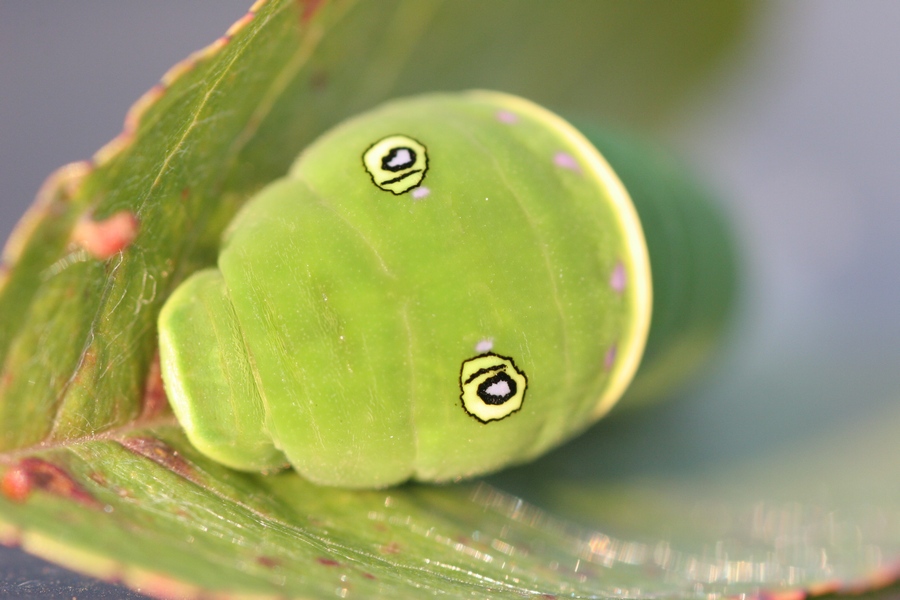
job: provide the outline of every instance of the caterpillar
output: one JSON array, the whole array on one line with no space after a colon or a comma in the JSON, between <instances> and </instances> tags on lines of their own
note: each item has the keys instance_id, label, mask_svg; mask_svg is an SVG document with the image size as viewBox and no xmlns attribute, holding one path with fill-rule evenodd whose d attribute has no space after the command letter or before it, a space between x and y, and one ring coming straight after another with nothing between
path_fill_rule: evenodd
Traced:
<instances>
[{"instance_id":1,"label":"caterpillar","mask_svg":"<svg viewBox=\"0 0 900 600\"><path fill-rule=\"evenodd\" d=\"M173 410L195 448L235 470L270 471L289 464L307 479L325 485L361 488L389 486L410 479L439 482L459 480L530 460L577 434L610 410L635 377L650 331L655 278L640 217L621 180L591 142L564 119L529 101L497 92L477 91L453 94L433 94L393 101L338 125L302 151L288 173L251 198L224 232L217 266L190 275L167 299L158 321L162 375ZM685 346L684 340L709 338L709 318L702 316L665 332L677 362L702 352ZM728 290L732 263L726 251L712 279ZM718 223L698 235L727 247ZM731 303L729 293L708 301L715 316Z\"/></svg>"}]
</instances>

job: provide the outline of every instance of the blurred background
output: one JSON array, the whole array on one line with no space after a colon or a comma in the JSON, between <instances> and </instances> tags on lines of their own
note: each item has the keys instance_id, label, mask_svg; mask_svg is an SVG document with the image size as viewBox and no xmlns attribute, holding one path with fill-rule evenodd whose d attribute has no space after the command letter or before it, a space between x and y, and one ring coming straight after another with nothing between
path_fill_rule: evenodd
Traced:
<instances>
[{"instance_id":1,"label":"blurred background","mask_svg":"<svg viewBox=\"0 0 900 600\"><path fill-rule=\"evenodd\" d=\"M839 436L846 427L879 419L896 401L900 385L900 315L900 198L900 103L900 4L894 0L786 0L756 4L732 50L663 118L635 123L678 151L720 196L734 219L743 244L747 273L742 315L715 375L664 409L663 428L645 428L643 450L628 453L645 470L691 468L733 456L778 451L784 444L808 437ZM5 239L47 175L64 163L85 159L119 132L126 109L174 63L222 34L248 8L248 0L57 3L22 3L0 0L0 239ZM25 558L3 549L0 564L16 566L4 574L9 590L29 579ZM689 422L690 428L667 427Z\"/></svg>"}]
</instances>

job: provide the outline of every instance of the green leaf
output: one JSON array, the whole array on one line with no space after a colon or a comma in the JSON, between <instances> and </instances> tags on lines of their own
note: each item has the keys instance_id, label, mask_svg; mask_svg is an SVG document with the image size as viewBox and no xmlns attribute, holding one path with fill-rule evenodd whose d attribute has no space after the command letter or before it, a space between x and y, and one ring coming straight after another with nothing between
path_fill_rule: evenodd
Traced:
<instances>
[{"instance_id":1,"label":"green leaf","mask_svg":"<svg viewBox=\"0 0 900 600\"><path fill-rule=\"evenodd\" d=\"M273 2L263 2L222 40L176 67L131 110L123 135L87 163L67 167L52 178L6 248L0 303L0 539L81 571L162 596L196 596L210 591L226 595L404 597L431 595L490 597L684 597L874 585L897 578L899 498L892 465L900 416L890 410L838 442L785 449L752 460L729 452L728 440L702 448L723 458L717 465L691 460L691 445L675 445L673 470L645 469L650 437L663 435L675 415L684 440L709 438L702 403L603 422L589 434L537 463L498 476L491 482L442 487L411 485L382 492L350 492L313 486L289 472L266 476L236 473L202 458L187 443L164 402L155 361L155 320L163 300L186 275L215 261L219 234L243 201L267 182L283 174L298 151L328 126L391 95L425 90L484 86L519 93L555 107L644 123L658 121L717 62L747 17L748 3L693 2L691 14L662 3L539 3L410 0Z\"/></svg>"}]
</instances>

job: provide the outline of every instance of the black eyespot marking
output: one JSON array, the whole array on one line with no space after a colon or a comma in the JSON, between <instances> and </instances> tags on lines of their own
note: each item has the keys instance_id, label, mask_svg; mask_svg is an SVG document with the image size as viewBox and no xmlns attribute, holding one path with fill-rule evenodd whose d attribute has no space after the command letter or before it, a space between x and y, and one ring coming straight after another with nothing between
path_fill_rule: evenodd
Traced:
<instances>
[{"instance_id":1,"label":"black eyespot marking","mask_svg":"<svg viewBox=\"0 0 900 600\"><path fill-rule=\"evenodd\" d=\"M403 135L393 135L380 140L367 149L363 156L363 163L374 184L381 189L399 195L419 186L423 179L428 167L428 159L425 147L414 139Z\"/></svg>"},{"instance_id":2,"label":"black eyespot marking","mask_svg":"<svg viewBox=\"0 0 900 600\"><path fill-rule=\"evenodd\" d=\"M518 411L523 404L527 383L525 373L518 369L512 359L488 352L477 356L463 362L460 373L460 382L462 406L469 415L483 423L502 419Z\"/></svg>"},{"instance_id":3,"label":"black eyespot marking","mask_svg":"<svg viewBox=\"0 0 900 600\"><path fill-rule=\"evenodd\" d=\"M415 163L417 156L416 152L412 148L402 146L391 148L381 161L382 169L393 172L401 171L410 167Z\"/></svg>"},{"instance_id":4,"label":"black eyespot marking","mask_svg":"<svg viewBox=\"0 0 900 600\"><path fill-rule=\"evenodd\" d=\"M487 405L501 405L516 395L517 387L515 380L504 372L501 373L490 378L481 383L477 389L477 394Z\"/></svg>"}]
</instances>

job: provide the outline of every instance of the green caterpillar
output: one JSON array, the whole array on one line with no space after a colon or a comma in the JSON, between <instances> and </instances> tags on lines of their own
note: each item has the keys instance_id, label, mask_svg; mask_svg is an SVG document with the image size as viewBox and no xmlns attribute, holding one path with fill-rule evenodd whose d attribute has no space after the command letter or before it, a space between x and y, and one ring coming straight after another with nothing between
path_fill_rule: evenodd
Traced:
<instances>
[{"instance_id":1,"label":"green caterpillar","mask_svg":"<svg viewBox=\"0 0 900 600\"><path fill-rule=\"evenodd\" d=\"M339 125L304 150L286 177L269 185L249 201L225 232L217 267L196 273L180 285L164 305L159 321L162 374L173 409L195 447L212 458L237 470L272 470L289 464L314 483L349 487L381 487L412 479L427 481L459 480L534 458L576 434L607 412L625 391L637 371L650 328L652 306L650 260L638 214L620 180L590 142L563 119L526 100L490 91L397 100ZM699 330L701 341L710 337L708 317L686 321L665 334L670 346L691 357L703 355L706 347L677 345ZM729 293L711 300L715 317L731 302ZM729 290L730 263L716 277Z\"/></svg>"}]
</instances>

